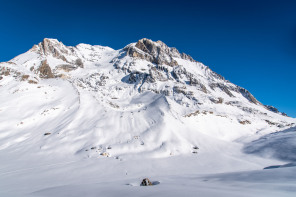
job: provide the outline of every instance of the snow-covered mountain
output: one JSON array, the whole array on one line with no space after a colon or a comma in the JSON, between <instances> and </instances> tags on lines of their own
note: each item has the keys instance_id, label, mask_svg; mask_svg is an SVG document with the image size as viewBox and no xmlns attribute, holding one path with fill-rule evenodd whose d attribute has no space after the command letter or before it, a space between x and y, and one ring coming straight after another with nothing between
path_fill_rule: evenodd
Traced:
<instances>
[{"instance_id":1,"label":"snow-covered mountain","mask_svg":"<svg viewBox=\"0 0 296 197\"><path fill-rule=\"evenodd\" d=\"M108 47L80 44L74 47L67 46L55 39L45 39L27 52L18 56L11 60L0 64L1 74L0 80L1 92L0 114L1 130L1 142L0 149L14 148L24 143L29 150L39 148L38 152L54 152L70 154L79 154L90 157L99 155L110 156L119 156L140 153L146 153L151 156L160 157L182 154L191 154L200 151L211 151L218 148L220 143L224 143L244 140L246 136L259 136L294 126L296 121L270 106L264 106L247 90L228 81L208 67L174 48L169 47L161 41L156 42L144 38L119 50L115 50ZM213 140L217 146L212 146Z\"/></svg>"},{"instance_id":2,"label":"snow-covered mountain","mask_svg":"<svg viewBox=\"0 0 296 197\"><path fill-rule=\"evenodd\" d=\"M226 80L206 66L174 48L169 47L161 41L154 42L148 39L142 39L119 50L115 50L108 47L80 44L74 47L69 47L54 39L45 39L27 52L0 64L0 196L10 197L39 196L95 196L194 196L198 195L207 197L220 196L295 196L295 128L296 119L287 116L271 106L265 106L254 97L249 91ZM137 187L146 176L150 178L156 187Z\"/></svg>"}]
</instances>

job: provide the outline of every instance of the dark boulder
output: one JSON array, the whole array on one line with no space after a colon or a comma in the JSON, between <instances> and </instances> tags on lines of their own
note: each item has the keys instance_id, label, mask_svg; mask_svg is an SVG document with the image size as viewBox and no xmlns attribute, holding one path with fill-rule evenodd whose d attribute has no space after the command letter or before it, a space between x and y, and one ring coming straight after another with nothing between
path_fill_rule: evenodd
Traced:
<instances>
[{"instance_id":1,"label":"dark boulder","mask_svg":"<svg viewBox=\"0 0 296 197\"><path fill-rule=\"evenodd\" d=\"M152 186L153 184L152 183L148 178L144 178L141 183L141 186Z\"/></svg>"}]
</instances>

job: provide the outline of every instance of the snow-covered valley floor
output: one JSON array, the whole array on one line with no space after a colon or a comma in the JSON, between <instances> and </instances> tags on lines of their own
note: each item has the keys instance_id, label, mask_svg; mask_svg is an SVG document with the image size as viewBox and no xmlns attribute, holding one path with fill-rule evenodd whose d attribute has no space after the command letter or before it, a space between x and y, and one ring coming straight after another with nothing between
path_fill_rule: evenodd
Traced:
<instances>
[{"instance_id":1,"label":"snow-covered valley floor","mask_svg":"<svg viewBox=\"0 0 296 197\"><path fill-rule=\"evenodd\" d=\"M6 153L0 152L1 161L0 180L0 196L7 197L35 196L78 197L85 196L89 197L108 196L210 196L295 196L296 188L296 178L295 173L296 167L275 168L263 170L262 167L268 164L278 164L281 162L262 161L262 166L243 160L243 154L241 161L237 158L226 157L216 158L216 156L179 156L167 158L150 159L144 158L131 158L122 160L113 158L93 158L79 159L71 158L63 159L35 157L15 155L12 153ZM140 186L140 181L147 176L155 185L146 187ZM249 158L251 161L259 158Z\"/></svg>"}]
</instances>

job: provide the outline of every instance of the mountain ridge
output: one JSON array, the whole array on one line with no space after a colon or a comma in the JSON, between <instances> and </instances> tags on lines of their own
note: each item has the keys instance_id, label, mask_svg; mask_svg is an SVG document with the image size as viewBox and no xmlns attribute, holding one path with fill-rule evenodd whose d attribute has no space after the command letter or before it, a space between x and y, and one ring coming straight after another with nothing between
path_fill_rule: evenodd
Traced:
<instances>
[{"instance_id":1,"label":"mountain ridge","mask_svg":"<svg viewBox=\"0 0 296 197\"><path fill-rule=\"evenodd\" d=\"M11 114L11 119L2 118L2 121L14 122L14 125L6 125L6 129L18 131L8 135L6 145L0 147L5 148L16 146L17 143L10 143L9 139L18 139L17 135L23 132L22 126L26 121L31 130L30 135L34 136L42 130L43 126L36 126L35 120L39 120L49 126L44 133L51 133L45 140L41 139L37 140L35 145L42 147L41 152L64 149L67 143L69 154L94 156L99 153L106 156L112 155L116 156L143 153L155 157L166 157L171 155L186 154L196 152L192 147L199 147L204 151L212 151L214 147L210 147L205 143L213 140L222 145L226 142L231 142L251 136L258 138L262 135L292 127L296 123L295 119L285 116L273 107L263 105L247 90L232 83L206 66L174 48L169 47L164 43L160 41L155 42L145 38L130 44L122 49L117 50L97 45L79 44L74 47L68 47L57 40L47 38L27 52L18 56L7 62L0 63L1 75L0 86L8 93L7 97L11 98L11 103L4 98L3 103L9 106L15 104L12 102L23 103L14 96L30 98L27 103L32 109L20 103L19 109L26 109L24 114L17 114L11 109L4 108L3 113ZM95 152L88 152L93 147L101 147Z\"/></svg>"},{"instance_id":2,"label":"mountain ridge","mask_svg":"<svg viewBox=\"0 0 296 197\"><path fill-rule=\"evenodd\" d=\"M158 64L166 64L170 66L177 66L177 62L173 60L173 57L181 58L193 62L198 62L191 57L191 56L184 53L180 53L176 48L172 47L168 47L166 44L159 40L155 42L147 38L143 38L135 43L128 44L128 45L122 49L127 52L127 55L137 58L144 59L152 63ZM60 42L56 39L50 38L46 38L37 45L34 45L31 51L39 52L39 54L47 55L51 54L55 57L69 63L63 54L69 55L69 54L73 53L73 47L70 47L70 51L62 42ZM240 92L245 95L251 102L255 103L261 103L247 90L238 86L237 86ZM217 86L223 90L231 96L233 96L226 87L221 84L216 84L212 86ZM271 111L278 113L278 110L272 106L265 105L265 107ZM221 79L224 80L226 79L224 77L211 70L215 76ZM82 64L81 59L78 58L76 61L81 62L81 63L74 62L78 65L82 66ZM170 61L164 60L162 59L166 59L165 55L168 55ZM139 54L139 50L147 54L146 56L140 53ZM86 44L77 44L76 47L80 45L88 45ZM194 83L194 81L190 81L190 83ZM56 50L55 46L56 47L60 50ZM285 112L281 114L286 115Z\"/></svg>"}]
</instances>

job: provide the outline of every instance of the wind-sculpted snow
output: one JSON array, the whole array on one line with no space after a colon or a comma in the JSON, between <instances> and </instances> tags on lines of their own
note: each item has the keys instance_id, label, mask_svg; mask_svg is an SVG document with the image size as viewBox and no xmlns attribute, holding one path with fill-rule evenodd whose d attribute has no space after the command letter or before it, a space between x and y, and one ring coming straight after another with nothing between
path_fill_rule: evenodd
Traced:
<instances>
[{"instance_id":1,"label":"wind-sculpted snow","mask_svg":"<svg viewBox=\"0 0 296 197\"><path fill-rule=\"evenodd\" d=\"M279 159L285 161L296 162L296 127L291 128L286 130L273 133L263 136L257 140L253 141L245 146L244 150L246 153L253 154L257 154L264 157L271 157Z\"/></svg>"}]
</instances>

